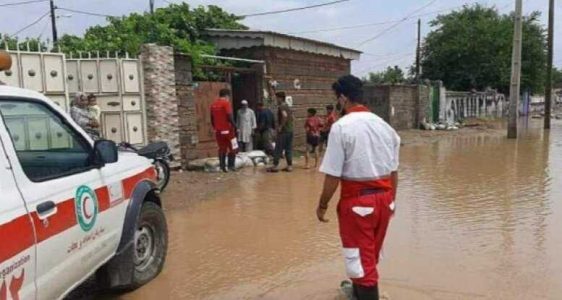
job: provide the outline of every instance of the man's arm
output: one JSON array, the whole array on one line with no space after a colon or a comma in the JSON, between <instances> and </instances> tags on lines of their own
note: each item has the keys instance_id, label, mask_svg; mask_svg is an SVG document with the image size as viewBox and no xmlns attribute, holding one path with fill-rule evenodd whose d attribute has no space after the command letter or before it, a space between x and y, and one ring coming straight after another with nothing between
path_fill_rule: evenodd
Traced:
<instances>
[{"instance_id":1,"label":"man's arm","mask_svg":"<svg viewBox=\"0 0 562 300\"><path fill-rule=\"evenodd\" d=\"M326 175L324 180L323 191L320 198L317 210L317 216L320 222L328 222L329 220L325 218L325 214L329 203L338 187L341 179L330 175Z\"/></svg>"},{"instance_id":2,"label":"man's arm","mask_svg":"<svg viewBox=\"0 0 562 300\"><path fill-rule=\"evenodd\" d=\"M285 125L287 121L288 117L288 115L286 111L284 109L281 113L281 119L279 121L279 125L278 129L281 130Z\"/></svg>"},{"instance_id":3,"label":"man's arm","mask_svg":"<svg viewBox=\"0 0 562 300\"><path fill-rule=\"evenodd\" d=\"M235 130L236 128L237 130L237 126L235 121L233 117L233 114L228 114L228 119Z\"/></svg>"}]
</instances>

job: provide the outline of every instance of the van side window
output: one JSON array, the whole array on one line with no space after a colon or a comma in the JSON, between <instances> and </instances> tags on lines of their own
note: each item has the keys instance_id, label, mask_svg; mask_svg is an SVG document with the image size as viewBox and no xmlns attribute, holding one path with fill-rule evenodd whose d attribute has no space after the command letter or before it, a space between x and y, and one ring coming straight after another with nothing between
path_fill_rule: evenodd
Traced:
<instances>
[{"instance_id":1,"label":"van side window","mask_svg":"<svg viewBox=\"0 0 562 300\"><path fill-rule=\"evenodd\" d=\"M26 175L31 181L38 182L82 172L91 168L90 159L90 145L84 138L65 123L63 119L46 106L40 103L29 100L18 100L0 99L0 113L8 130L19 161Z\"/></svg>"}]
</instances>

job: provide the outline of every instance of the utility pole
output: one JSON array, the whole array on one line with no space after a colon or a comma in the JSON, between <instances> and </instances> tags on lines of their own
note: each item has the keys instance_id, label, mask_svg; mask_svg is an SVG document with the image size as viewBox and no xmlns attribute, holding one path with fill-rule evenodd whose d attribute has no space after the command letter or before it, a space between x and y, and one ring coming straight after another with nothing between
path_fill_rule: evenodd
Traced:
<instances>
[{"instance_id":1,"label":"utility pole","mask_svg":"<svg viewBox=\"0 0 562 300\"><path fill-rule=\"evenodd\" d=\"M419 82L421 78L421 73L420 75L421 67L420 65L421 61L421 19L418 19L417 41L416 58L416 81Z\"/></svg>"},{"instance_id":2,"label":"utility pole","mask_svg":"<svg viewBox=\"0 0 562 300\"><path fill-rule=\"evenodd\" d=\"M545 99L545 110L544 129L551 129L551 114L552 92L552 85L553 81L552 77L553 63L553 53L554 31L554 0L550 0L549 11L549 16L548 39L548 46L547 69Z\"/></svg>"},{"instance_id":3,"label":"utility pole","mask_svg":"<svg viewBox=\"0 0 562 300\"><path fill-rule=\"evenodd\" d=\"M510 92L510 100L508 124L508 139L517 139L517 133L518 110L520 95L521 59L522 43L522 0L516 0L515 16L514 23L513 51L512 60L512 70Z\"/></svg>"},{"instance_id":4,"label":"utility pole","mask_svg":"<svg viewBox=\"0 0 562 300\"><path fill-rule=\"evenodd\" d=\"M154 0L149 0L149 6L150 14L153 15L154 13Z\"/></svg>"},{"instance_id":5,"label":"utility pole","mask_svg":"<svg viewBox=\"0 0 562 300\"><path fill-rule=\"evenodd\" d=\"M52 30L53 46L55 46L58 40L58 37L56 25L56 19L55 10L56 8L54 4L54 0L50 0L50 14L51 18Z\"/></svg>"}]
</instances>

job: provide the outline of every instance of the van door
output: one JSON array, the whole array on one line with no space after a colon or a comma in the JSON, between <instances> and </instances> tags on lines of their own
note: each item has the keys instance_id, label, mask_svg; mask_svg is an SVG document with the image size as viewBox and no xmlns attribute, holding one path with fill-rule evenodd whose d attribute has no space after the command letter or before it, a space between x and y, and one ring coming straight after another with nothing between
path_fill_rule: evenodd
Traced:
<instances>
[{"instance_id":1,"label":"van door","mask_svg":"<svg viewBox=\"0 0 562 300\"><path fill-rule=\"evenodd\" d=\"M117 212L110 204L110 194L108 188L102 179L102 170L93 165L91 157L92 149L92 142L62 115L60 110L56 110L42 101L24 98L0 99L0 113L6 121L7 133L6 153L13 163L13 173L35 225L37 236L37 269L36 282L38 293L38 299L56 299L62 297L84 280L106 261L112 257L118 244L122 226L111 226ZM52 210L44 211L45 207Z\"/></svg>"},{"instance_id":2,"label":"van door","mask_svg":"<svg viewBox=\"0 0 562 300\"><path fill-rule=\"evenodd\" d=\"M0 257L0 300L17 299L34 299L36 295L35 282L35 237L32 222L20 193L17 187L11 170L11 166L6 155L1 136L0 139ZM0 132L6 131L0 115Z\"/></svg>"}]
</instances>

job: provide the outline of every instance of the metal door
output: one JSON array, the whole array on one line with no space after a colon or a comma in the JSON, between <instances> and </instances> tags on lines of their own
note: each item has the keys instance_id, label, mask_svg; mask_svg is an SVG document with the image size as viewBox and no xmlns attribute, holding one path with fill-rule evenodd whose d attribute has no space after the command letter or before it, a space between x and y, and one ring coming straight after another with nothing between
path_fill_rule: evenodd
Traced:
<instances>
[{"instance_id":1,"label":"metal door","mask_svg":"<svg viewBox=\"0 0 562 300\"><path fill-rule=\"evenodd\" d=\"M44 92L43 83L43 79L41 63L41 56L39 53L35 54L36 53L30 54L26 53L20 55L21 60L22 72L23 86L24 88L34 90L40 92Z\"/></svg>"},{"instance_id":2,"label":"metal door","mask_svg":"<svg viewBox=\"0 0 562 300\"><path fill-rule=\"evenodd\" d=\"M67 108L66 97L63 95L52 95L48 97L65 111L67 110Z\"/></svg>"},{"instance_id":3,"label":"metal door","mask_svg":"<svg viewBox=\"0 0 562 300\"><path fill-rule=\"evenodd\" d=\"M121 97L117 96L97 96L98 104L103 112L120 112L122 109Z\"/></svg>"},{"instance_id":4,"label":"metal door","mask_svg":"<svg viewBox=\"0 0 562 300\"><path fill-rule=\"evenodd\" d=\"M119 93L118 82L119 78L118 73L118 67L117 60L101 60L99 64L100 73L101 91L103 93Z\"/></svg>"},{"instance_id":5,"label":"metal door","mask_svg":"<svg viewBox=\"0 0 562 300\"><path fill-rule=\"evenodd\" d=\"M144 144L143 133L143 129L142 114L138 113L127 113L126 116L127 139L131 144Z\"/></svg>"},{"instance_id":6,"label":"metal door","mask_svg":"<svg viewBox=\"0 0 562 300\"><path fill-rule=\"evenodd\" d=\"M225 82L198 82L194 91L194 99L197 99L196 104L196 117L199 143L197 145L197 150L200 156L212 156L216 155L216 151L215 136L210 119L210 107L212 103L218 96L221 89L226 88L230 88L229 84Z\"/></svg>"},{"instance_id":7,"label":"metal door","mask_svg":"<svg viewBox=\"0 0 562 300\"><path fill-rule=\"evenodd\" d=\"M46 53L43 57L44 72L46 92L49 93L65 93L64 70L64 58L59 55L46 55Z\"/></svg>"},{"instance_id":8,"label":"metal door","mask_svg":"<svg viewBox=\"0 0 562 300\"><path fill-rule=\"evenodd\" d=\"M10 86L19 87L21 87L20 82L19 76L20 74L20 66L18 58L16 54L10 54L10 55L12 59L12 66L10 70L5 70L7 71L0 72L0 81Z\"/></svg>"},{"instance_id":9,"label":"metal door","mask_svg":"<svg viewBox=\"0 0 562 300\"><path fill-rule=\"evenodd\" d=\"M50 120L49 125L49 141L51 149L64 149L70 147L70 136L66 132L64 128L57 122Z\"/></svg>"},{"instance_id":10,"label":"metal door","mask_svg":"<svg viewBox=\"0 0 562 300\"><path fill-rule=\"evenodd\" d=\"M123 96L123 109L126 111L139 111L141 107L140 106L141 102L140 100L140 96Z\"/></svg>"},{"instance_id":11,"label":"metal door","mask_svg":"<svg viewBox=\"0 0 562 300\"><path fill-rule=\"evenodd\" d=\"M49 148L48 123L46 118L42 117L36 118L28 118L27 122L29 142L29 150L45 150Z\"/></svg>"},{"instance_id":12,"label":"metal door","mask_svg":"<svg viewBox=\"0 0 562 300\"><path fill-rule=\"evenodd\" d=\"M105 138L113 141L118 143L123 141L122 129L121 114L117 113L108 113L104 115L103 120L102 128L104 133Z\"/></svg>"},{"instance_id":13,"label":"metal door","mask_svg":"<svg viewBox=\"0 0 562 300\"><path fill-rule=\"evenodd\" d=\"M69 93L73 93L73 94L79 91L80 91L79 81L80 82L78 67L78 62L76 61L71 61L67 60L66 63L66 67L68 75L67 76L67 85Z\"/></svg>"},{"instance_id":14,"label":"metal door","mask_svg":"<svg viewBox=\"0 0 562 300\"><path fill-rule=\"evenodd\" d=\"M123 68L123 89L124 93L139 93L140 91L139 71L138 64L138 60L125 60L122 62Z\"/></svg>"},{"instance_id":15,"label":"metal door","mask_svg":"<svg viewBox=\"0 0 562 300\"><path fill-rule=\"evenodd\" d=\"M99 91L98 70L97 61L93 60L85 60L80 62L80 67L81 75L82 91L86 93L98 93Z\"/></svg>"}]
</instances>

